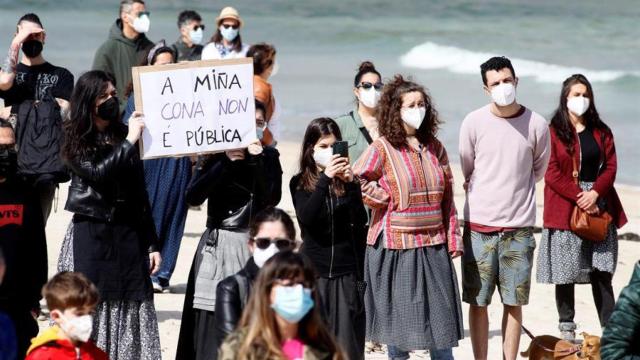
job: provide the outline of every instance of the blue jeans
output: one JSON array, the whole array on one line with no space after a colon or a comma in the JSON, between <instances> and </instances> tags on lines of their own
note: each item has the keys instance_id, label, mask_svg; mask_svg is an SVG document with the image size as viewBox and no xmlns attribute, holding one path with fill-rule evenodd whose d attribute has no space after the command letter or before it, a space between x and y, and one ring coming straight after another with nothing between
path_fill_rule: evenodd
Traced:
<instances>
[{"instance_id":1,"label":"blue jeans","mask_svg":"<svg viewBox=\"0 0 640 360\"><path fill-rule=\"evenodd\" d=\"M452 348L445 349L433 349L429 350L431 360L454 360ZM409 351L403 350L397 347L392 345L387 345L388 352L388 356L390 360L405 360L409 359Z\"/></svg>"}]
</instances>

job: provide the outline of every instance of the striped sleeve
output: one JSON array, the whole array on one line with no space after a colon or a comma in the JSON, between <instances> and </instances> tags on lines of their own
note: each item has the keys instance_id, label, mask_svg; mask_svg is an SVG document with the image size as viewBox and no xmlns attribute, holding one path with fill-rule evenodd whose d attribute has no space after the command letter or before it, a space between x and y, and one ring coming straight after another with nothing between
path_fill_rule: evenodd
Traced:
<instances>
[{"instance_id":1,"label":"striped sleeve","mask_svg":"<svg viewBox=\"0 0 640 360\"><path fill-rule=\"evenodd\" d=\"M362 192L363 202L368 206L372 208L387 208L390 198L389 194L378 184L378 180L382 177L383 169L383 155L375 142L371 146L369 146L354 165L354 173L358 178L362 188Z\"/></svg>"},{"instance_id":2,"label":"striped sleeve","mask_svg":"<svg viewBox=\"0 0 640 360\"><path fill-rule=\"evenodd\" d=\"M454 200L454 183L453 174L449 164L448 157L444 146L440 145L438 151L438 160L443 170L445 181L445 189L441 205L442 209L443 223L447 232L447 237L448 249L450 253L457 251L463 251L464 247L463 246L461 233L457 217L457 211Z\"/></svg>"}]
</instances>

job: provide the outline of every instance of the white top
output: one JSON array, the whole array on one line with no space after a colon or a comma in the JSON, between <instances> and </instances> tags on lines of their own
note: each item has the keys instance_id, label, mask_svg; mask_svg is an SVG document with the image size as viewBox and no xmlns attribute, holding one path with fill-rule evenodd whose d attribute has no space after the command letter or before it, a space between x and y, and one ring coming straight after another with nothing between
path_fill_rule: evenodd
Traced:
<instances>
[{"instance_id":1,"label":"white top","mask_svg":"<svg viewBox=\"0 0 640 360\"><path fill-rule=\"evenodd\" d=\"M245 58L250 45L243 44L241 51L231 51L226 49L222 43L209 43L203 48L201 60L217 60L226 59Z\"/></svg>"}]
</instances>

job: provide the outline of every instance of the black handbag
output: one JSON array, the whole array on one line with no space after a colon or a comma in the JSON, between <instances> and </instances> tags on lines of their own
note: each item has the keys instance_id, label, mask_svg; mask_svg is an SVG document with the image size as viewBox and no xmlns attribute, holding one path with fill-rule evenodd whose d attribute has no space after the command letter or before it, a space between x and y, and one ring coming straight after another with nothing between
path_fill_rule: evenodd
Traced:
<instances>
[{"instance_id":1,"label":"black handbag","mask_svg":"<svg viewBox=\"0 0 640 360\"><path fill-rule=\"evenodd\" d=\"M250 190L239 184L235 183L233 184L250 194L250 198L245 205L236 210L228 217L221 221L219 228L226 230L245 230L249 228L249 225L252 219L253 204L254 194Z\"/></svg>"}]
</instances>

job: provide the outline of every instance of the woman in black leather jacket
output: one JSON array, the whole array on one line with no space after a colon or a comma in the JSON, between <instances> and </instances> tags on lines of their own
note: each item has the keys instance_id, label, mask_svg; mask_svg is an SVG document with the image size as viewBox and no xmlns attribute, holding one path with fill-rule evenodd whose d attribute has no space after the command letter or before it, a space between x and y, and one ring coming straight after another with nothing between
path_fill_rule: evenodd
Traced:
<instances>
[{"instance_id":1,"label":"woman in black leather jacket","mask_svg":"<svg viewBox=\"0 0 640 360\"><path fill-rule=\"evenodd\" d=\"M256 213L269 206L274 206L280 201L281 193L282 170L279 160L279 152L273 147L262 147L259 141L244 149L232 150L200 158L196 170L188 187L186 198L189 205L198 206L208 199L206 228L198 245L189 276L186 292L176 359L210 359L217 354L217 349L212 337L215 328L214 317L216 298L216 287L220 281L242 269L250 257L248 245L250 221Z\"/></svg>"},{"instance_id":2,"label":"woman in black leather jacket","mask_svg":"<svg viewBox=\"0 0 640 360\"><path fill-rule=\"evenodd\" d=\"M292 220L286 212L278 208L267 208L257 214L251 225L250 231L249 246L252 255L247 262L244 268L237 273L226 278L218 284L216 292L215 328L214 339L217 348L219 348L226 336L236 330L251 291L252 285L260 269L270 257L281 251L292 251L295 247L296 230Z\"/></svg>"},{"instance_id":3,"label":"woman in black leather jacket","mask_svg":"<svg viewBox=\"0 0 640 360\"><path fill-rule=\"evenodd\" d=\"M135 113L127 128L121 121L113 76L101 71L89 71L79 78L71 98L70 119L65 123L62 155L71 172L72 179L65 209L75 214L63 246L73 249L62 254L67 270L82 272L98 287L101 301L95 311L92 336L98 346L115 359L157 359L161 357L158 329L149 274L157 270L161 261L157 246L157 239L144 184L142 164L135 146L143 128L142 114Z\"/></svg>"}]
</instances>

